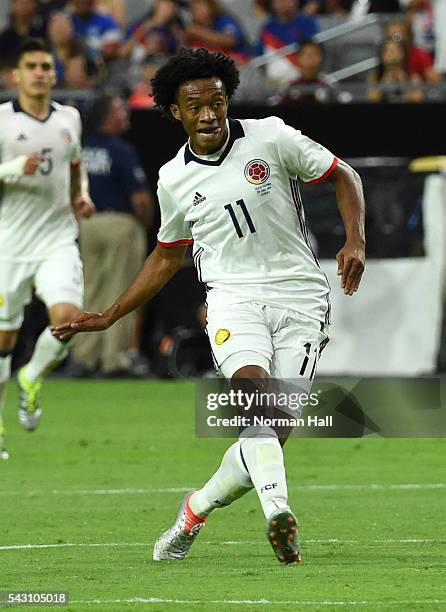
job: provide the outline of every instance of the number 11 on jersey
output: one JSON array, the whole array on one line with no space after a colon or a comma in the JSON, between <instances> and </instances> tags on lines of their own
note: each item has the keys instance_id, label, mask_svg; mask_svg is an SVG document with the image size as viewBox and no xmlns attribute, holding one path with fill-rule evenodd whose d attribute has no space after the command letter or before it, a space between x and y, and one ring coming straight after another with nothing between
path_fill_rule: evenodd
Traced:
<instances>
[{"instance_id":1,"label":"number 11 on jersey","mask_svg":"<svg viewBox=\"0 0 446 612\"><path fill-rule=\"evenodd\" d=\"M240 207L246 220L249 229L251 233L255 233L256 229L254 225L251 217L245 203L243 199L237 200L236 205ZM232 204L228 204L223 207L228 211L228 212L234 225L237 234L239 238L243 238L243 233L241 227L239 223Z\"/></svg>"}]
</instances>

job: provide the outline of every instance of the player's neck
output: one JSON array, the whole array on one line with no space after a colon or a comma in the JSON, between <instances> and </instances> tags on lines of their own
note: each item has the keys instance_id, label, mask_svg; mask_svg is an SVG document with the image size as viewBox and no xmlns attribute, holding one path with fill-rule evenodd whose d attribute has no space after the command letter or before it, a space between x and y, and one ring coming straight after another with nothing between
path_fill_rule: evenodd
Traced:
<instances>
[{"instance_id":1,"label":"player's neck","mask_svg":"<svg viewBox=\"0 0 446 612\"><path fill-rule=\"evenodd\" d=\"M21 108L28 114L40 120L44 120L48 117L50 110L50 97L40 98L32 98L19 93L18 97Z\"/></svg>"}]
</instances>

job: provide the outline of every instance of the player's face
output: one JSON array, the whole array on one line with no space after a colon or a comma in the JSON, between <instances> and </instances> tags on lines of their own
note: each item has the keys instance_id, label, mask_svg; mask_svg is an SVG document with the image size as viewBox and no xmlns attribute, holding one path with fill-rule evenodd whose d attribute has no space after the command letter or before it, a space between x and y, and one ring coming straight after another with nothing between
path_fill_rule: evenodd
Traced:
<instances>
[{"instance_id":1,"label":"player's face","mask_svg":"<svg viewBox=\"0 0 446 612\"><path fill-rule=\"evenodd\" d=\"M207 79L202 79L184 82L179 88L177 104L171 104L171 111L174 117L182 123L191 141L193 151L199 155L207 155L219 150L223 145L227 137L227 120L228 101L223 83L219 78L214 77Z\"/></svg>"},{"instance_id":2,"label":"player's face","mask_svg":"<svg viewBox=\"0 0 446 612\"><path fill-rule=\"evenodd\" d=\"M20 94L33 98L48 97L56 82L56 76L53 59L51 54L41 51L32 51L34 52L25 53L20 60L19 64L14 72L14 77Z\"/></svg>"}]
</instances>

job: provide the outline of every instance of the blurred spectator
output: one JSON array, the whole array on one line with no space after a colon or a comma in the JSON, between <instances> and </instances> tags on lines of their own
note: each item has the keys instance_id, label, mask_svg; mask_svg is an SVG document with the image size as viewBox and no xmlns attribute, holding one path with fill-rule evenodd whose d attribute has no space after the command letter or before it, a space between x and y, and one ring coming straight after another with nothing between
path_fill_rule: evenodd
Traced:
<instances>
[{"instance_id":1,"label":"blurred spectator","mask_svg":"<svg viewBox=\"0 0 446 612\"><path fill-rule=\"evenodd\" d=\"M73 11L72 16L76 35L81 39L88 52L90 58L97 61L102 57L106 60L113 59L117 57L119 51L122 35L118 24L112 16L98 12L96 9L96 0L72 0Z\"/></svg>"},{"instance_id":2,"label":"blurred spectator","mask_svg":"<svg viewBox=\"0 0 446 612\"><path fill-rule=\"evenodd\" d=\"M433 54L435 46L435 38L433 12L432 6L430 0L411 0L408 5L406 12L406 20L410 25L413 35L414 45L424 49ZM443 28L446 26L443 22Z\"/></svg>"},{"instance_id":3,"label":"blurred spectator","mask_svg":"<svg viewBox=\"0 0 446 612\"><path fill-rule=\"evenodd\" d=\"M380 57L381 63L377 70L373 72L369 78L370 83L382 86L381 88L373 87L369 89L367 98L371 102L389 102L396 101L419 102L423 100L423 91L419 86L422 79L417 75L410 76L407 65L407 55L405 47L402 43L392 39L386 39L381 46Z\"/></svg>"},{"instance_id":4,"label":"blurred spectator","mask_svg":"<svg viewBox=\"0 0 446 612\"><path fill-rule=\"evenodd\" d=\"M124 57L130 57L133 61L140 62L147 55L161 54L166 56L174 54L184 43L183 23L180 17L180 3L175 0L156 0L153 8L148 15L131 26L127 34L126 41L122 47L121 54Z\"/></svg>"},{"instance_id":5,"label":"blurred spectator","mask_svg":"<svg viewBox=\"0 0 446 612\"><path fill-rule=\"evenodd\" d=\"M64 88L72 90L87 90L94 89L97 84L97 77L98 71L96 63L91 60L83 51L76 51L69 56L64 63Z\"/></svg>"},{"instance_id":6,"label":"blurred spectator","mask_svg":"<svg viewBox=\"0 0 446 612\"><path fill-rule=\"evenodd\" d=\"M312 39L318 31L318 25L314 18L299 12L299 0L271 0L271 15L261 32L259 44L257 50L258 54L274 51L292 43L299 43L304 40ZM268 80L278 83L288 83L298 78L299 73L296 54L293 52L282 58L276 59L267 65L266 74Z\"/></svg>"},{"instance_id":7,"label":"blurred spectator","mask_svg":"<svg viewBox=\"0 0 446 612\"><path fill-rule=\"evenodd\" d=\"M321 72L323 57L323 51L320 45L313 41L304 41L299 48L297 53L300 72L300 77L289 85L281 97L280 103L290 104L291 103L320 103L332 100L335 92L334 82L326 75ZM314 90L309 91L308 86L314 86Z\"/></svg>"},{"instance_id":8,"label":"blurred spectator","mask_svg":"<svg viewBox=\"0 0 446 612\"><path fill-rule=\"evenodd\" d=\"M107 14L113 17L120 26L125 26L125 13L124 9L123 0L98 0L97 7L98 12Z\"/></svg>"},{"instance_id":9,"label":"blurred spectator","mask_svg":"<svg viewBox=\"0 0 446 612\"><path fill-rule=\"evenodd\" d=\"M407 56L407 67L410 75L418 75L427 81L438 82L439 76L433 66L434 62L432 55L425 49L413 45L411 30L409 23L401 21L394 21L387 24L384 30L385 38L390 38L398 42L402 42L405 47Z\"/></svg>"},{"instance_id":10,"label":"blurred spectator","mask_svg":"<svg viewBox=\"0 0 446 612\"><path fill-rule=\"evenodd\" d=\"M0 33L0 64L3 66L10 66L14 64L17 52L23 41L28 37L45 37L45 30L42 19L37 13L37 7L36 0L11 0L10 7L10 17L9 26Z\"/></svg>"},{"instance_id":11,"label":"blurred spectator","mask_svg":"<svg viewBox=\"0 0 446 612\"><path fill-rule=\"evenodd\" d=\"M80 224L80 246L84 264L85 286L85 305L90 310L103 311L128 285L137 273L146 255L146 230L152 224L153 200L147 187L146 178L134 148L120 137L129 127L128 113L122 99L107 95L94 101L87 116L83 156L89 174L91 194L95 201L97 212L91 224ZM120 373L127 373L131 364L136 362L134 349L129 355L128 350L138 348L132 345L135 317L131 314L103 334L84 334L75 339L74 358L84 371L91 372L100 364L103 373L111 376Z\"/></svg>"},{"instance_id":12,"label":"blurred spectator","mask_svg":"<svg viewBox=\"0 0 446 612\"><path fill-rule=\"evenodd\" d=\"M82 46L80 42L75 36L73 22L67 13L57 12L50 15L47 27L47 36L50 43L55 61L55 65L58 81L58 85L63 85L64 81L64 73L65 65L71 56L82 51Z\"/></svg>"},{"instance_id":13,"label":"blurred spectator","mask_svg":"<svg viewBox=\"0 0 446 612\"><path fill-rule=\"evenodd\" d=\"M246 62L250 54L245 35L237 21L223 9L217 0L191 0L190 4L191 22L186 27L186 40L187 46L195 48L205 47L212 51L222 51L231 56L241 63Z\"/></svg>"},{"instance_id":14,"label":"blurred spectator","mask_svg":"<svg viewBox=\"0 0 446 612\"><path fill-rule=\"evenodd\" d=\"M40 16L46 24L51 14L55 12L60 12L64 10L68 4L68 0L37 0L37 11Z\"/></svg>"},{"instance_id":15,"label":"blurred spectator","mask_svg":"<svg viewBox=\"0 0 446 612\"><path fill-rule=\"evenodd\" d=\"M129 107L133 110L138 110L152 108L155 104L155 102L152 94L151 81L160 67L164 63L165 59L162 55L153 56L151 55L145 58L140 68L140 74L141 80L137 81L133 88L128 100Z\"/></svg>"}]
</instances>

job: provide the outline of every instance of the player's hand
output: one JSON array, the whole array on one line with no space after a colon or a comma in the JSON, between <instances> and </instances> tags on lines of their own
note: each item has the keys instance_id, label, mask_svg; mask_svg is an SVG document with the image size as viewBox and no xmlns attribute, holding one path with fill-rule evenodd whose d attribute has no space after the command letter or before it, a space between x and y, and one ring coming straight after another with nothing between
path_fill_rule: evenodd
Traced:
<instances>
[{"instance_id":1,"label":"player's hand","mask_svg":"<svg viewBox=\"0 0 446 612\"><path fill-rule=\"evenodd\" d=\"M83 332L102 331L108 329L113 322L106 316L100 313L88 312L81 312L71 321L58 325L51 326L52 334L60 340L65 341L69 340L75 333Z\"/></svg>"},{"instance_id":2,"label":"player's hand","mask_svg":"<svg viewBox=\"0 0 446 612\"><path fill-rule=\"evenodd\" d=\"M337 273L341 278L341 288L344 289L344 294L350 296L358 290L364 269L365 265L365 246L364 242L360 241L354 243L347 241L343 248L337 254L336 259L338 263L338 269Z\"/></svg>"},{"instance_id":3,"label":"player's hand","mask_svg":"<svg viewBox=\"0 0 446 612\"><path fill-rule=\"evenodd\" d=\"M94 203L88 195L79 195L74 198L72 203L74 214L77 220L81 218L89 218L95 213L96 209Z\"/></svg>"},{"instance_id":4,"label":"player's hand","mask_svg":"<svg viewBox=\"0 0 446 612\"><path fill-rule=\"evenodd\" d=\"M28 156L25 162L23 169L23 175L27 176L31 176L35 174L39 166L40 162L44 160L44 156L39 153L35 152Z\"/></svg>"}]
</instances>

